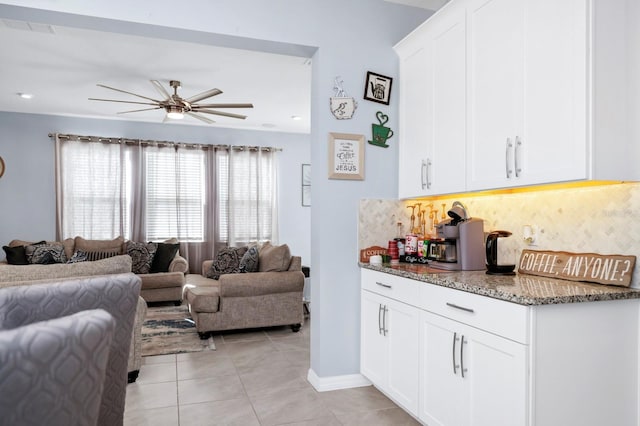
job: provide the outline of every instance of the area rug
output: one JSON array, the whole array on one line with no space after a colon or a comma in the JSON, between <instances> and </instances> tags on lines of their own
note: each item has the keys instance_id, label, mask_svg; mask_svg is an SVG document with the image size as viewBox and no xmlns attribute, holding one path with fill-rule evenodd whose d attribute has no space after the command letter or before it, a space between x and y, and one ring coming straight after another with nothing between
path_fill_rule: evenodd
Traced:
<instances>
[{"instance_id":1,"label":"area rug","mask_svg":"<svg viewBox=\"0 0 640 426\"><path fill-rule=\"evenodd\" d=\"M147 315L142 327L142 356L147 356L215 350L215 345L211 336L208 340L201 340L198 335L193 321L190 316L186 305L176 306L152 306L148 307Z\"/></svg>"}]
</instances>

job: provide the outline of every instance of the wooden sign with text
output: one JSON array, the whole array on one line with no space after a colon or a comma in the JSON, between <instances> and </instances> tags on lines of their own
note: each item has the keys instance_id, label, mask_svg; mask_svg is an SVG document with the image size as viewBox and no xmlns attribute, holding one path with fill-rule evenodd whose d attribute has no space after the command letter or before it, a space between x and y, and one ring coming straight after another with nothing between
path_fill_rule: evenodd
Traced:
<instances>
[{"instance_id":1,"label":"wooden sign with text","mask_svg":"<svg viewBox=\"0 0 640 426\"><path fill-rule=\"evenodd\" d=\"M613 255L604 255L589 253L578 253L551 251L545 251L523 250L519 261L518 270L519 274L525 274L564 279L574 281L581 281L626 287L630 286L637 256Z\"/></svg>"},{"instance_id":2,"label":"wooden sign with text","mask_svg":"<svg viewBox=\"0 0 640 426\"><path fill-rule=\"evenodd\" d=\"M369 263L369 259L371 256L378 255L386 255L387 253L387 249L383 247L379 246L372 246L367 248L360 250L360 262L365 263Z\"/></svg>"}]
</instances>

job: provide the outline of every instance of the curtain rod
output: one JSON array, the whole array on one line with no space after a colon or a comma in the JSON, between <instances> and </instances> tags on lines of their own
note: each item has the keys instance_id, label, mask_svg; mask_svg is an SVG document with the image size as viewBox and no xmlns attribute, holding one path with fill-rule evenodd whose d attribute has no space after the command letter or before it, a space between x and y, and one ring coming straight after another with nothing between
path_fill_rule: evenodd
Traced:
<instances>
[{"instance_id":1,"label":"curtain rod","mask_svg":"<svg viewBox=\"0 0 640 426\"><path fill-rule=\"evenodd\" d=\"M245 149L258 151L258 149L269 152L273 151L277 152L281 152L282 148L256 146L220 145L215 145L196 143L188 143L169 141L162 141L120 138L116 138L93 136L88 136L65 134L48 133L48 137L55 139L56 136L61 139L76 139L80 141L91 142L113 143L134 145L138 144L142 145L161 146L177 146L189 148L193 148L206 150L211 149L218 149L227 150L231 149L240 151Z\"/></svg>"}]
</instances>

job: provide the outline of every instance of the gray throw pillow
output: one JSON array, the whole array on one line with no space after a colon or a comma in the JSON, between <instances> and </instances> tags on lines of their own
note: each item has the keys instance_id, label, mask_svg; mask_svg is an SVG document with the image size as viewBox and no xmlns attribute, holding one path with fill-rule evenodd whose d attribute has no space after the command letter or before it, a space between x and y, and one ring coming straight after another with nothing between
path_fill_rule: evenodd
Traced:
<instances>
[{"instance_id":1,"label":"gray throw pillow","mask_svg":"<svg viewBox=\"0 0 640 426\"><path fill-rule=\"evenodd\" d=\"M259 272L279 272L288 270L291 259L290 249L287 244L285 244L278 246L274 246L267 242L259 251Z\"/></svg>"},{"instance_id":2,"label":"gray throw pillow","mask_svg":"<svg viewBox=\"0 0 640 426\"><path fill-rule=\"evenodd\" d=\"M76 263L88 261L88 253L85 252L81 250L77 250L73 255L67 262L68 263Z\"/></svg>"},{"instance_id":3,"label":"gray throw pillow","mask_svg":"<svg viewBox=\"0 0 640 426\"><path fill-rule=\"evenodd\" d=\"M39 244L35 245L29 245L25 247L25 251L27 259L31 264L43 264L66 263L67 259L65 254L63 245L59 244Z\"/></svg>"},{"instance_id":4,"label":"gray throw pillow","mask_svg":"<svg viewBox=\"0 0 640 426\"><path fill-rule=\"evenodd\" d=\"M126 252L132 259L132 272L136 274L146 274L150 273L152 262L157 249L156 243L150 243L126 241Z\"/></svg>"},{"instance_id":5,"label":"gray throw pillow","mask_svg":"<svg viewBox=\"0 0 640 426\"><path fill-rule=\"evenodd\" d=\"M240 272L240 261L247 250L247 247L225 247L218 254L207 273L207 278L218 279L223 274L236 273Z\"/></svg>"},{"instance_id":6,"label":"gray throw pillow","mask_svg":"<svg viewBox=\"0 0 640 426\"><path fill-rule=\"evenodd\" d=\"M257 272L259 265L259 251L257 246L250 246L240 260L239 267L240 272L245 273Z\"/></svg>"}]
</instances>

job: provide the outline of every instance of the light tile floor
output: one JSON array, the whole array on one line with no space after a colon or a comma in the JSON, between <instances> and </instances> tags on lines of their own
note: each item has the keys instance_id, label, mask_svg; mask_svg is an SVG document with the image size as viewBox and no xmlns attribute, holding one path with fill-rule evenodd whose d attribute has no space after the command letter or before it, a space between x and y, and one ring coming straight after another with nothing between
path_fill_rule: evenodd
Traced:
<instances>
[{"instance_id":1,"label":"light tile floor","mask_svg":"<svg viewBox=\"0 0 640 426\"><path fill-rule=\"evenodd\" d=\"M127 387L125 426L151 425L158 426L169 425L229 425L247 426L256 425L305 425L309 426L358 425L418 425L416 421L372 386L318 393L306 380L309 367L309 320L298 333L292 333L288 326L259 330L224 333L214 336L217 351L145 357L138 380Z\"/></svg>"}]
</instances>

